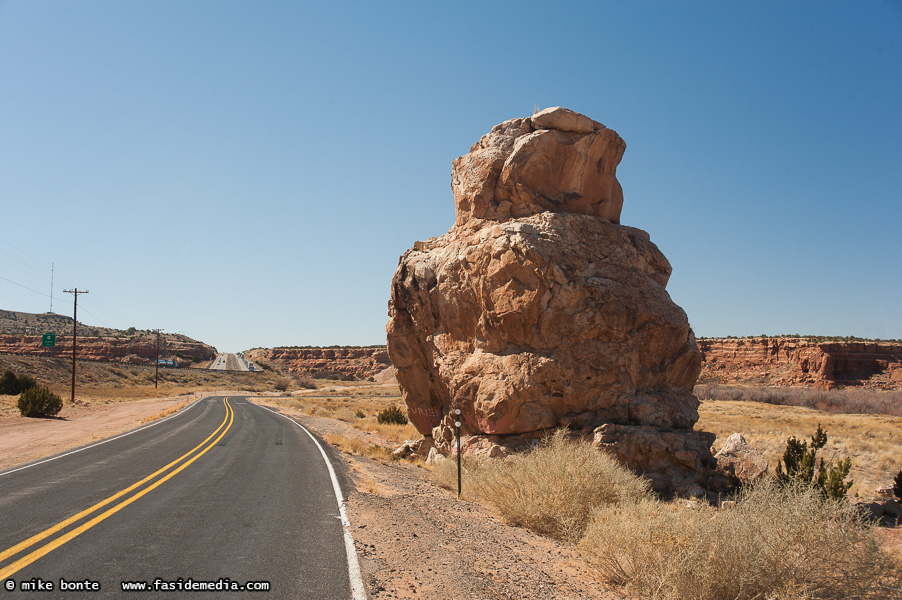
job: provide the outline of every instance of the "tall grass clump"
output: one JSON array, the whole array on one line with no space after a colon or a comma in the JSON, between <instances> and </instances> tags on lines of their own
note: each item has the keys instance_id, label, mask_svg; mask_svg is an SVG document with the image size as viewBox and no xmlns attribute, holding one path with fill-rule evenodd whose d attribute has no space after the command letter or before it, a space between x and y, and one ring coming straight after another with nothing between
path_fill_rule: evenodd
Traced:
<instances>
[{"instance_id":1,"label":"tall grass clump","mask_svg":"<svg viewBox=\"0 0 902 600\"><path fill-rule=\"evenodd\" d=\"M853 506L848 502L831 500L809 485L783 484L768 480L741 492L734 507L718 511L705 506L692 510L679 505L648 501L604 505L596 509L579 545L580 551L608 582L625 587L628 592L644 597L673 600L785 600L859 598L902 599L902 573L898 559L884 552Z\"/></svg>"},{"instance_id":2,"label":"tall grass clump","mask_svg":"<svg viewBox=\"0 0 902 600\"><path fill-rule=\"evenodd\" d=\"M522 455L513 455L504 460L489 459L481 462L468 461L463 483L464 489L472 488L474 495L482 501L493 506L507 523L528 528L534 532L568 542L575 542L581 537L595 506L621 502L633 503L651 496L648 482L634 475L612 457L596 450L587 442L571 440L566 430L559 430ZM456 484L456 461L445 461L443 467L449 473L453 470Z\"/></svg>"}]
</instances>

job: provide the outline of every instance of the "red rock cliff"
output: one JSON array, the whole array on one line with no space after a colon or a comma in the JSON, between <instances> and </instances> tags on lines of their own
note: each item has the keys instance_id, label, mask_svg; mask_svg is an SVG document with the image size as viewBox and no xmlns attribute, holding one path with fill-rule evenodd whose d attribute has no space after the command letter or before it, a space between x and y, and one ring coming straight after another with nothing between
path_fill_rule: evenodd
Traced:
<instances>
[{"instance_id":1,"label":"red rock cliff","mask_svg":"<svg viewBox=\"0 0 902 600\"><path fill-rule=\"evenodd\" d=\"M71 357L72 345L72 318L52 313L38 314L0 310L0 353L19 355L57 357ZM110 328L89 326L78 322L78 358L82 359L137 364L152 364L156 356L157 335L151 331L131 329L124 331ZM177 361L182 367L209 360L216 354L216 348L182 335L164 332L160 337L160 359ZM42 333L56 332L55 347L42 347Z\"/></svg>"},{"instance_id":2,"label":"red rock cliff","mask_svg":"<svg viewBox=\"0 0 902 600\"><path fill-rule=\"evenodd\" d=\"M266 349L255 349L246 351L245 355L253 361L261 361L277 369L305 376L315 377L338 373L359 378L368 378L390 367L391 363L385 347L371 347L355 348L351 347L327 348L299 348L278 347Z\"/></svg>"},{"instance_id":3,"label":"red rock cliff","mask_svg":"<svg viewBox=\"0 0 902 600\"><path fill-rule=\"evenodd\" d=\"M727 339L698 339L697 343L703 360L699 383L739 383L784 386L800 386L830 389L839 385L889 389L902 389L902 344L893 342L859 341L832 341L820 342L805 338L731 338Z\"/></svg>"},{"instance_id":4,"label":"red rock cliff","mask_svg":"<svg viewBox=\"0 0 902 600\"><path fill-rule=\"evenodd\" d=\"M156 340L154 336L135 338L94 337L78 335L77 354L79 359L126 363L131 364L152 364L156 356ZM71 357L72 341L71 335L57 335L55 347L41 347L42 340L41 336L0 335L0 353L35 356L60 357ZM193 340L180 340L168 338L161 342L160 359L175 360L184 367L194 363L208 361L216 352L215 348Z\"/></svg>"}]
</instances>

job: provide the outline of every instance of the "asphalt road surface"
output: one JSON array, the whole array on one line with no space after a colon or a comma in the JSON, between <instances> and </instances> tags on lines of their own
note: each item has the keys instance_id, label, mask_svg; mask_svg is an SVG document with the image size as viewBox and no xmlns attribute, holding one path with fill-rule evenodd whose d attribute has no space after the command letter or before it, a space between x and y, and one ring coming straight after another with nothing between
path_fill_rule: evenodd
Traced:
<instances>
[{"instance_id":1,"label":"asphalt road surface","mask_svg":"<svg viewBox=\"0 0 902 600\"><path fill-rule=\"evenodd\" d=\"M246 371L251 371L258 370L255 364L236 354L230 353L223 353L216 356L208 369L215 370Z\"/></svg>"},{"instance_id":2,"label":"asphalt road surface","mask_svg":"<svg viewBox=\"0 0 902 600\"><path fill-rule=\"evenodd\" d=\"M351 541L346 532L335 472L312 437L293 422L242 398L207 397L172 417L126 435L30 467L0 472L0 597L59 598L104 598L137 595L141 598L290 598L331 599L364 598ZM127 591L144 585L151 591Z\"/></svg>"}]
</instances>

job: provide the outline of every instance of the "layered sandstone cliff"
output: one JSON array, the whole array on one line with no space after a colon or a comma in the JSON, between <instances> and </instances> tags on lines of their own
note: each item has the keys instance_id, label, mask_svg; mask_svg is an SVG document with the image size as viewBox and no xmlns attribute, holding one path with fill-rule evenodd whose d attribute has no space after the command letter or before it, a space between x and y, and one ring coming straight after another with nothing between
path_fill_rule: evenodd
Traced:
<instances>
[{"instance_id":1,"label":"layered sandstone cliff","mask_svg":"<svg viewBox=\"0 0 902 600\"><path fill-rule=\"evenodd\" d=\"M0 310L0 353L19 355L53 357L71 357L72 347L72 317L55 314L37 314ZM157 337L155 333L145 330L118 330L110 328L89 326L79 322L78 326L77 355L79 359L136 364L153 364L157 356ZM161 360L175 361L178 365L184 367L211 360L216 353L216 348L180 334L164 333L160 335L159 356ZM47 347L42 346L42 335L49 332L56 333L55 346Z\"/></svg>"},{"instance_id":2,"label":"layered sandstone cliff","mask_svg":"<svg viewBox=\"0 0 902 600\"><path fill-rule=\"evenodd\" d=\"M375 347L295 348L291 347L261 348L245 351L245 355L251 360L264 363L278 370L308 377L324 377L338 375L343 375L361 379L372 377L392 366L385 347Z\"/></svg>"},{"instance_id":3,"label":"layered sandstone cliff","mask_svg":"<svg viewBox=\"0 0 902 600\"><path fill-rule=\"evenodd\" d=\"M861 341L819 341L803 338L758 337L754 338L699 339L697 343L702 355L702 368L699 383L746 384L777 386L800 386L830 389L841 385L885 389L902 389L902 344L895 342Z\"/></svg>"}]
</instances>

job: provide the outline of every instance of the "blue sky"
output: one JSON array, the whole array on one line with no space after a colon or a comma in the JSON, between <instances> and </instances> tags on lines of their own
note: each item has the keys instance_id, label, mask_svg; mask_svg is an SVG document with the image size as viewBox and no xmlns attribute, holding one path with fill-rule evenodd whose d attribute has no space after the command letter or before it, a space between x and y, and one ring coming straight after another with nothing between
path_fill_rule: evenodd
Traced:
<instances>
[{"instance_id":1,"label":"blue sky","mask_svg":"<svg viewBox=\"0 0 902 600\"><path fill-rule=\"evenodd\" d=\"M902 1L846 2L364 2L0 1L0 308L30 312L50 310L50 265L55 268L53 311L71 315L71 286L91 291L78 299L80 322L181 332L230 352L264 345L383 344L391 277L399 256L416 241L444 233L453 224L450 164L496 123L550 106L567 106L614 128L628 143L618 174L625 196L622 223L646 230L674 266L668 290L700 336L804 333L900 339L902 330Z\"/></svg>"}]
</instances>

